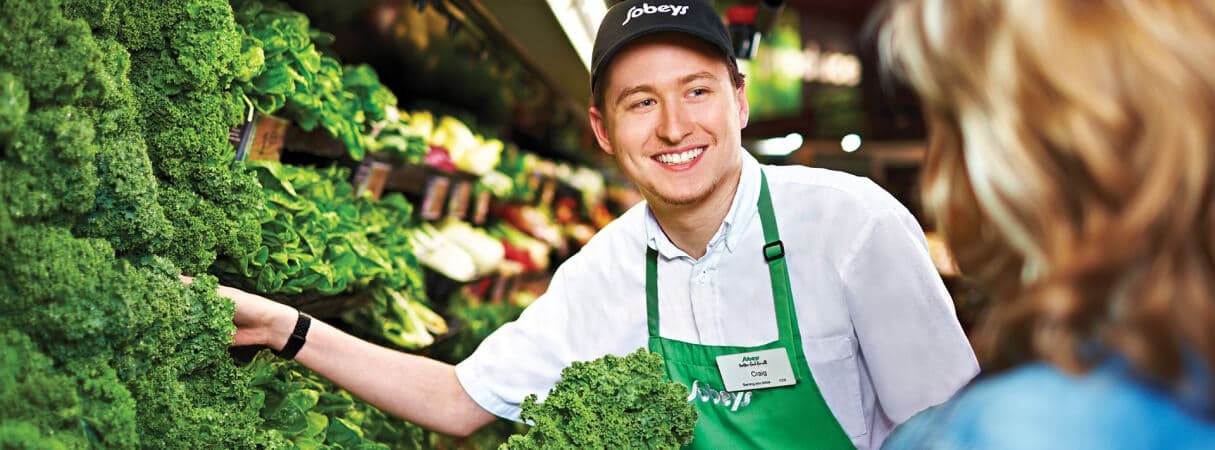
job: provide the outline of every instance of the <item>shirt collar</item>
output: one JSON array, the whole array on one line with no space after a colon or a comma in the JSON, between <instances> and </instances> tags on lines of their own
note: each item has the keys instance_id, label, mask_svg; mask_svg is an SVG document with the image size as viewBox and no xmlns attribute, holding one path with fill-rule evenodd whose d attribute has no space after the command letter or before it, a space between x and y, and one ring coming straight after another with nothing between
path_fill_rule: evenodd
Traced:
<instances>
[{"instance_id":1,"label":"shirt collar","mask_svg":"<svg viewBox=\"0 0 1215 450\"><path fill-rule=\"evenodd\" d=\"M741 237L752 219L758 214L757 204L761 177L761 167L757 160L744 149L739 148L742 168L738 187L730 208L717 232L709 242L708 249L711 254L717 243L724 239L725 247L732 254L737 248ZM666 260L681 257L690 257L685 252L674 245L662 230L651 209L647 205L645 217L648 247L656 249Z\"/></svg>"}]
</instances>

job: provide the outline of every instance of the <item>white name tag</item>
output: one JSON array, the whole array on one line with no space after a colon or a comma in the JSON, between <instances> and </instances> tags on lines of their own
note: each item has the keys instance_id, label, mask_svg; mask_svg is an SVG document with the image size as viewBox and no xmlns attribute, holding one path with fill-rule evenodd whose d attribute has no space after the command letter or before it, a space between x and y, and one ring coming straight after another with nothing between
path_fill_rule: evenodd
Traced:
<instances>
[{"instance_id":1,"label":"white name tag","mask_svg":"<svg viewBox=\"0 0 1215 450\"><path fill-rule=\"evenodd\" d=\"M767 350L718 356L716 360L726 390L732 392L770 388L797 384L786 350L781 348Z\"/></svg>"}]
</instances>

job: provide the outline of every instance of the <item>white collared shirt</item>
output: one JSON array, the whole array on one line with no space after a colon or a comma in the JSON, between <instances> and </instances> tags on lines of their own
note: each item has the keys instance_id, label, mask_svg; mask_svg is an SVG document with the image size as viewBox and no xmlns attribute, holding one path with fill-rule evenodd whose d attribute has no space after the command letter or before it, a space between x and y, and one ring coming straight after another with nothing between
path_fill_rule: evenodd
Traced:
<instances>
[{"instance_id":1,"label":"white collared shirt","mask_svg":"<svg viewBox=\"0 0 1215 450\"><path fill-rule=\"evenodd\" d=\"M877 449L893 427L923 409L947 400L978 372L978 364L955 315L952 300L930 260L921 228L906 208L868 179L823 169L789 166L764 166L786 256L804 349L813 375L830 409L859 449ZM527 394L545 395L568 365L609 354L624 355L648 345L644 253L647 245L658 250L660 336L704 345L757 346L778 339L768 266L761 253L764 240L757 207L761 164L742 150L743 174L729 213L701 259L692 259L667 238L643 201L602 230L582 250L559 267L546 293L524 311L520 318L493 333L455 372L466 391L484 409L503 418L519 420L519 405Z\"/></svg>"}]
</instances>

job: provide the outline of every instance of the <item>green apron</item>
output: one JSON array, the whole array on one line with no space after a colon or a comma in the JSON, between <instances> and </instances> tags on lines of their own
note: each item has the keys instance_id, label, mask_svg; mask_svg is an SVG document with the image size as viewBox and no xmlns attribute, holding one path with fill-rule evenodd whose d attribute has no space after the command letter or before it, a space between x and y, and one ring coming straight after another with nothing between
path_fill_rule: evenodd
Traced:
<instances>
[{"instance_id":1,"label":"green apron","mask_svg":"<svg viewBox=\"0 0 1215 450\"><path fill-rule=\"evenodd\" d=\"M810 371L804 353L789 283L789 278L765 175L761 175L761 188L758 204L765 239L764 254L769 266L779 335L778 341L755 347L742 347L699 345L660 337L657 280L657 251L648 248L646 282L649 338L649 349L664 356L667 377L693 389L689 398L699 413L693 440L687 448L702 449L784 448L855 449L851 441L828 407ZM716 361L716 356L780 348L786 349L797 381L794 385L740 392L726 392Z\"/></svg>"}]
</instances>

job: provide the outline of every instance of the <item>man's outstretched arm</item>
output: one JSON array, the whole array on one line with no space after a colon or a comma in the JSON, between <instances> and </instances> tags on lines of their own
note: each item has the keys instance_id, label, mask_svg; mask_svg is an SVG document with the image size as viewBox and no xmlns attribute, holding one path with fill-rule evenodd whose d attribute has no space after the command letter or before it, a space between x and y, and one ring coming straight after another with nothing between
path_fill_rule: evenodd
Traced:
<instances>
[{"instance_id":1,"label":"man's outstretched arm","mask_svg":"<svg viewBox=\"0 0 1215 450\"><path fill-rule=\"evenodd\" d=\"M297 361L362 399L386 412L434 431L455 436L466 436L497 418L483 409L467 394L457 378L454 366L439 361L378 346L354 337L320 321L313 320L305 344L295 357ZM221 286L218 295L234 300L236 308L234 321L237 326L234 345L262 345L276 350L283 349L293 330L299 314L294 308L237 289Z\"/></svg>"}]
</instances>

